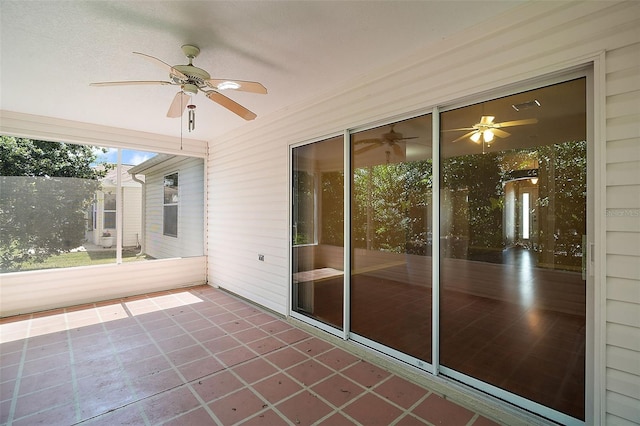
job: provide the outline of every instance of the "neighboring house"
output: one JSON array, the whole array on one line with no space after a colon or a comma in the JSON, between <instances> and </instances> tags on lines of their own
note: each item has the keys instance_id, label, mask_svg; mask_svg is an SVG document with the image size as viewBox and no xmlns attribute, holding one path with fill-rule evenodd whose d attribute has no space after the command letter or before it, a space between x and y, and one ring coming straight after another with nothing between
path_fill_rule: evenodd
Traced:
<instances>
[{"instance_id":1,"label":"neighboring house","mask_svg":"<svg viewBox=\"0 0 640 426\"><path fill-rule=\"evenodd\" d=\"M202 159L163 154L159 154L127 171L135 180L143 180L141 213L143 230L141 238L142 252L154 258L170 258L200 256L203 254L204 240L204 163Z\"/></svg>"},{"instance_id":2,"label":"neighboring house","mask_svg":"<svg viewBox=\"0 0 640 426\"><path fill-rule=\"evenodd\" d=\"M113 167L101 181L101 190L96 191L94 202L90 207L88 228L86 237L87 241L99 246L103 244L103 234L107 233L116 238L116 206L117 168ZM140 181L135 181L128 172L134 165L121 165L121 184L123 232L122 247L139 247L141 240L142 206L142 185Z\"/></svg>"}]
</instances>

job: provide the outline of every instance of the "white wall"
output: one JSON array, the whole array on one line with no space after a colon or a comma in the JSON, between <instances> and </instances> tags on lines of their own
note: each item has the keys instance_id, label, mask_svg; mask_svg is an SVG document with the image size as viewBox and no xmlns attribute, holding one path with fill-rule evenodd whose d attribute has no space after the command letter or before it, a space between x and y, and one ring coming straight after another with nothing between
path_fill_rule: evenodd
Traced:
<instances>
[{"instance_id":1,"label":"white wall","mask_svg":"<svg viewBox=\"0 0 640 426\"><path fill-rule=\"evenodd\" d=\"M142 210L142 191L141 187L122 187L122 202L123 208L122 212L123 222L122 226L123 230L123 234L122 247L134 247L141 243L142 234L141 236Z\"/></svg>"},{"instance_id":2,"label":"white wall","mask_svg":"<svg viewBox=\"0 0 640 426\"><path fill-rule=\"evenodd\" d=\"M440 105L450 104L494 90L594 62L597 94L594 122L596 160L595 203L596 249L594 302L595 340L588 349L591 363L586 369L596 372L594 422L612 424L640 424L640 184L639 76L640 68L640 2L559 2L531 2L491 21L491 25L477 27L429 46L397 64L378 70L311 102L290 107L276 114L261 118L239 130L211 142L208 163L208 213L209 281L284 314L288 312L289 183L288 168L288 145L338 133L345 129ZM605 209L620 209L627 212L618 217L605 216ZM265 262L258 261L258 253L265 254ZM606 70L606 85L601 85Z\"/></svg>"},{"instance_id":3,"label":"white wall","mask_svg":"<svg viewBox=\"0 0 640 426\"><path fill-rule=\"evenodd\" d=\"M640 24L638 24L635 43L607 53L606 70L606 216L606 254L607 258L606 277L606 382L607 424L625 424L630 421L640 425L640 34ZM636 11L636 18L640 17L640 11Z\"/></svg>"},{"instance_id":4,"label":"white wall","mask_svg":"<svg viewBox=\"0 0 640 426\"><path fill-rule=\"evenodd\" d=\"M113 264L72 268L41 270L2 274L0 306L0 316L8 316L82 304L194 285L204 284L206 261L204 257L185 259L171 259L125 263L119 265Z\"/></svg>"},{"instance_id":5,"label":"white wall","mask_svg":"<svg viewBox=\"0 0 640 426\"><path fill-rule=\"evenodd\" d=\"M146 214L145 253L155 258L164 258L202 256L204 249L204 163L203 159L182 157L160 165L145 173ZM177 237L163 235L163 218L164 176L178 171L179 198L178 213L178 233Z\"/></svg>"}]
</instances>

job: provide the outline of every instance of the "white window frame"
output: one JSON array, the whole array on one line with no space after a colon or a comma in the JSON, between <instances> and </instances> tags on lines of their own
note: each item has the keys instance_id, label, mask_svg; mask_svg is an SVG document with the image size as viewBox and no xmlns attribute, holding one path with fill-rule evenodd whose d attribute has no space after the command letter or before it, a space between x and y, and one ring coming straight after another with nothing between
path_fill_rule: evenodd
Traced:
<instances>
[{"instance_id":1,"label":"white window frame","mask_svg":"<svg viewBox=\"0 0 640 426\"><path fill-rule=\"evenodd\" d=\"M162 196L163 202L163 236L175 238L178 238L179 232L179 214L180 210L179 206L180 198L180 175L178 171L176 171L163 175L163 192ZM167 178L171 178L174 174L177 180L175 201L168 203L166 201L166 196L165 192L169 186L167 184ZM166 212L168 207L175 207L175 234L167 233L167 216Z\"/></svg>"}]
</instances>

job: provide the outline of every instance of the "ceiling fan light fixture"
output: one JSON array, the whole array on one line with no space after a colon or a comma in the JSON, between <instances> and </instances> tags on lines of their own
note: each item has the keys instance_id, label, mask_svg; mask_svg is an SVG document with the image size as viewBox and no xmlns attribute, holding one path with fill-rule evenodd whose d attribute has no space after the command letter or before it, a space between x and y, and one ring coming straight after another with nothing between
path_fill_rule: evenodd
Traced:
<instances>
[{"instance_id":1,"label":"ceiling fan light fixture","mask_svg":"<svg viewBox=\"0 0 640 426\"><path fill-rule=\"evenodd\" d=\"M242 86L238 83L233 81L225 81L220 83L215 87L219 90L230 90L228 89L234 90L238 89Z\"/></svg>"},{"instance_id":2,"label":"ceiling fan light fixture","mask_svg":"<svg viewBox=\"0 0 640 426\"><path fill-rule=\"evenodd\" d=\"M483 131L483 136L484 142L488 143L492 142L494 138L494 133L490 130L492 129L488 129Z\"/></svg>"},{"instance_id":3,"label":"ceiling fan light fixture","mask_svg":"<svg viewBox=\"0 0 640 426\"><path fill-rule=\"evenodd\" d=\"M470 138L473 142L478 143L482 134L480 131L475 131L470 137Z\"/></svg>"}]
</instances>

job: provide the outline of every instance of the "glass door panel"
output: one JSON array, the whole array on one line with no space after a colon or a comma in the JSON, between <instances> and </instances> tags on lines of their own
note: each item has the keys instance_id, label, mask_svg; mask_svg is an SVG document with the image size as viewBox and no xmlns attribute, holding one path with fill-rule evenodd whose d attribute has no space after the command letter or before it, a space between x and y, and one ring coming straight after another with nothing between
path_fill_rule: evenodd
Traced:
<instances>
[{"instance_id":1,"label":"glass door panel","mask_svg":"<svg viewBox=\"0 0 640 426\"><path fill-rule=\"evenodd\" d=\"M350 285L351 331L386 346L427 362L431 362L431 264L432 230L431 226L432 196L432 121L431 114L352 134L351 139L352 158L351 231L351 281Z\"/></svg>"},{"instance_id":2,"label":"glass door panel","mask_svg":"<svg viewBox=\"0 0 640 426\"><path fill-rule=\"evenodd\" d=\"M344 138L342 136L294 148L292 154L292 310L338 328L343 328L344 267Z\"/></svg>"},{"instance_id":3,"label":"glass door panel","mask_svg":"<svg viewBox=\"0 0 640 426\"><path fill-rule=\"evenodd\" d=\"M585 310L586 292L581 270L586 222L587 167L586 146L586 82L583 78L441 113L440 318L440 360L442 365L578 419L584 419L585 371Z\"/></svg>"}]
</instances>

